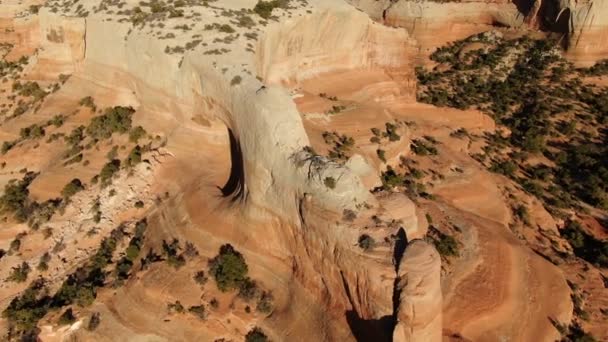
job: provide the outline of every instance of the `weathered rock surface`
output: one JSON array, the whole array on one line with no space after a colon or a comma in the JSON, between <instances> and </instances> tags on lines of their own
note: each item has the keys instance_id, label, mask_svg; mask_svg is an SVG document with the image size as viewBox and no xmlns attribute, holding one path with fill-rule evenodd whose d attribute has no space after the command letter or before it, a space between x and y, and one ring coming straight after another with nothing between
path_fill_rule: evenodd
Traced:
<instances>
[{"instance_id":1,"label":"weathered rock surface","mask_svg":"<svg viewBox=\"0 0 608 342\"><path fill-rule=\"evenodd\" d=\"M397 342L432 341L442 341L442 298L440 278L441 270L441 259L435 248L422 240L414 240L407 246L399 267L396 290L399 295L398 299L399 303L396 314L397 323L393 333L393 341Z\"/></svg>"}]
</instances>

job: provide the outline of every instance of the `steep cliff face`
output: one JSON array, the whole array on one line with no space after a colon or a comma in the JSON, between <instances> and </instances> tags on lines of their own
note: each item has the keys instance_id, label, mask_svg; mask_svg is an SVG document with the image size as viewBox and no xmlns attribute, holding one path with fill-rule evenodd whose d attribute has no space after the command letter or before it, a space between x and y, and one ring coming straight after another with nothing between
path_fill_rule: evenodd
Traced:
<instances>
[{"instance_id":1,"label":"steep cliff face","mask_svg":"<svg viewBox=\"0 0 608 342\"><path fill-rule=\"evenodd\" d=\"M375 1L363 0L352 0L349 2L369 14L373 18L388 25L405 28L411 37L415 39L422 54L428 54L437 46L481 32L486 31L493 26L501 26L513 28L529 28L555 34L561 38L567 51L568 57L581 66L588 66L605 57L607 50L608 4L604 1L536 0L508 1L510 0L449 2L390 0Z\"/></svg>"},{"instance_id":2,"label":"steep cliff face","mask_svg":"<svg viewBox=\"0 0 608 342\"><path fill-rule=\"evenodd\" d=\"M608 2L604 1L594 1L564 1L560 2L560 16L565 16L568 20L569 24L568 31L568 56L578 64L584 66L588 66L601 59L605 58L608 53ZM557 20L566 20L558 18Z\"/></svg>"},{"instance_id":3,"label":"steep cliff face","mask_svg":"<svg viewBox=\"0 0 608 342\"><path fill-rule=\"evenodd\" d=\"M525 15L521 12L517 5L510 1L473 1L453 2L389 0L376 1L362 0L350 0L352 4L370 14L372 18L391 26L405 28L418 44L421 53L426 54L433 50L436 46L442 45L450 41L458 40L476 33L485 31L495 25L501 26L520 27L524 24Z\"/></svg>"}]
</instances>

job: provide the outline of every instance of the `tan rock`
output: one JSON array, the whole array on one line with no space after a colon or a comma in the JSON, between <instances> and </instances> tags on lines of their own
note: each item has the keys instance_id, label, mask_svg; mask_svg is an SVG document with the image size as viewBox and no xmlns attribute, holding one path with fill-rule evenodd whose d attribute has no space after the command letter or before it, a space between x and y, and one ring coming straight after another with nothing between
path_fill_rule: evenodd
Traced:
<instances>
[{"instance_id":1,"label":"tan rock","mask_svg":"<svg viewBox=\"0 0 608 342\"><path fill-rule=\"evenodd\" d=\"M399 267L397 289L399 293L399 303L396 315L397 322L393 334L393 341L397 342L420 341L441 341L442 335L442 297L440 281L441 265L441 259L435 248L422 240L414 240L407 246Z\"/></svg>"}]
</instances>

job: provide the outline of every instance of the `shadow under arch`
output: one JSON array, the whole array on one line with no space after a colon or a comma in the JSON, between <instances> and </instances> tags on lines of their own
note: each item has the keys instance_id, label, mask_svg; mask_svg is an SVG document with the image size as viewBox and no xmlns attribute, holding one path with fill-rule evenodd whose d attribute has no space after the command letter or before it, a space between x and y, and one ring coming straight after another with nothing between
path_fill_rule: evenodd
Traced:
<instances>
[{"instance_id":1,"label":"shadow under arch","mask_svg":"<svg viewBox=\"0 0 608 342\"><path fill-rule=\"evenodd\" d=\"M231 167L229 178L223 186L219 187L223 197L230 198L232 202L241 202L247 199L247 190L245 180L244 160L243 159L242 149L239 141L230 128L227 128L229 138Z\"/></svg>"}]
</instances>

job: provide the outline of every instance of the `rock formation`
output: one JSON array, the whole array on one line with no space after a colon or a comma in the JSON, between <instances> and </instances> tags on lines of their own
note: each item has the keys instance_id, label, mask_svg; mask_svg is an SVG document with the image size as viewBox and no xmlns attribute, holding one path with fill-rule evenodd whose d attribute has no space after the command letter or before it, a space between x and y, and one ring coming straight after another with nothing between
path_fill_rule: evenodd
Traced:
<instances>
[{"instance_id":1,"label":"rock formation","mask_svg":"<svg viewBox=\"0 0 608 342\"><path fill-rule=\"evenodd\" d=\"M396 315L397 322L393 334L393 341L397 342L420 341L442 341L442 299L440 279L441 267L441 259L434 247L421 240L413 240L406 249L399 267L396 290L398 295L398 305Z\"/></svg>"},{"instance_id":2,"label":"rock formation","mask_svg":"<svg viewBox=\"0 0 608 342\"><path fill-rule=\"evenodd\" d=\"M74 130L108 106L132 106L135 122L149 130L150 151L136 168L118 170L111 190L92 182L111 154L120 152L133 141L120 136L83 149L88 162L71 166L64 161L65 146L27 142L3 154L2 186L25 169L41 173L28 190L39 202L54 198L76 174L87 185L65 205L65 211L44 223L54 234L49 240L34 230L23 237L25 249L0 259L0 276L5 280L13 266L24 260L34 266L47 250L55 250L49 263L52 275L36 269L28 277L46 276L51 291L87 260L114 227L147 218L152 236L146 250L159 252L174 237L190 243L199 250L181 269L157 264L138 270L122 287L100 292L91 308L80 308L83 317L93 312L103 312L103 325L96 331L87 331L80 320L68 328L53 328L57 318L52 313L44 319L41 340L210 340L217 338L240 340L254 326L262 326L272 340L309 341L368 340L441 341L446 310L452 326L474 337L494 337L482 323L488 318L509 327L502 336L512 336L524 323L502 314L514 307L536 312L522 297L540 298L539 311L566 323L570 317L568 288L557 268L529 252L506 229L512 216L497 184L471 160L467 145L436 158L426 173L436 175L437 193L446 197L431 205L427 192L412 186L420 202L384 187L379 175L412 154L412 141L436 133L444 140L464 125L481 136L495 127L489 118L478 111L441 110L416 103L415 65L438 45L501 25L517 28L534 24L521 8L509 1L469 2L337 0L311 0L271 11L277 17L261 18L251 10L258 1L198 2L193 13L157 20L150 11L151 23L138 24L136 4L116 5L109 1L112 13L100 10L101 4L85 0L81 9L67 3L67 12L59 13L55 5L44 6L29 14L28 4L0 5L0 29L12 32L0 41L15 46L4 58L11 60L30 55L26 79L59 84L40 105L0 128L4 141L20 136L22 128L66 112L66 126ZM226 242L235 246L248 260L250 276L275 296L271 313L252 312L255 304L243 301L236 292L227 294L210 284L199 286L192 279ZM461 274L442 273L442 258L431 243L421 240L433 232L431 213L444 218L438 224L453 227L450 217L466 217L462 258L451 265ZM572 58L584 50L605 54L596 37L603 37L602 6L577 4L572 12ZM450 292L470 294L473 283L486 276L488 287L500 288L500 296L485 295L464 325L452 312L463 309L462 300ZM336 159L314 151L320 135L315 129L353 135L354 149ZM219 298L220 302L203 322L167 314L167 304L180 300L185 306L208 305ZM556 294L555 306L537 292L546 285L527 288L516 279L544 280L529 275L545 268ZM5 249L17 232L29 231L26 223L3 222L0 239ZM4 310L26 285L3 284L0 290L0 308ZM547 341L556 335L544 318L528 335ZM494 246L505 246L517 256L490 258ZM501 277L491 272L495 258L508 274ZM80 104L88 95L96 98L92 109ZM475 231L488 227L500 232L499 237ZM244 13L255 18L250 27L239 15ZM91 220L91 203L98 207L99 217ZM473 173L476 185L460 180ZM442 308L446 296L455 307Z\"/></svg>"}]
</instances>

